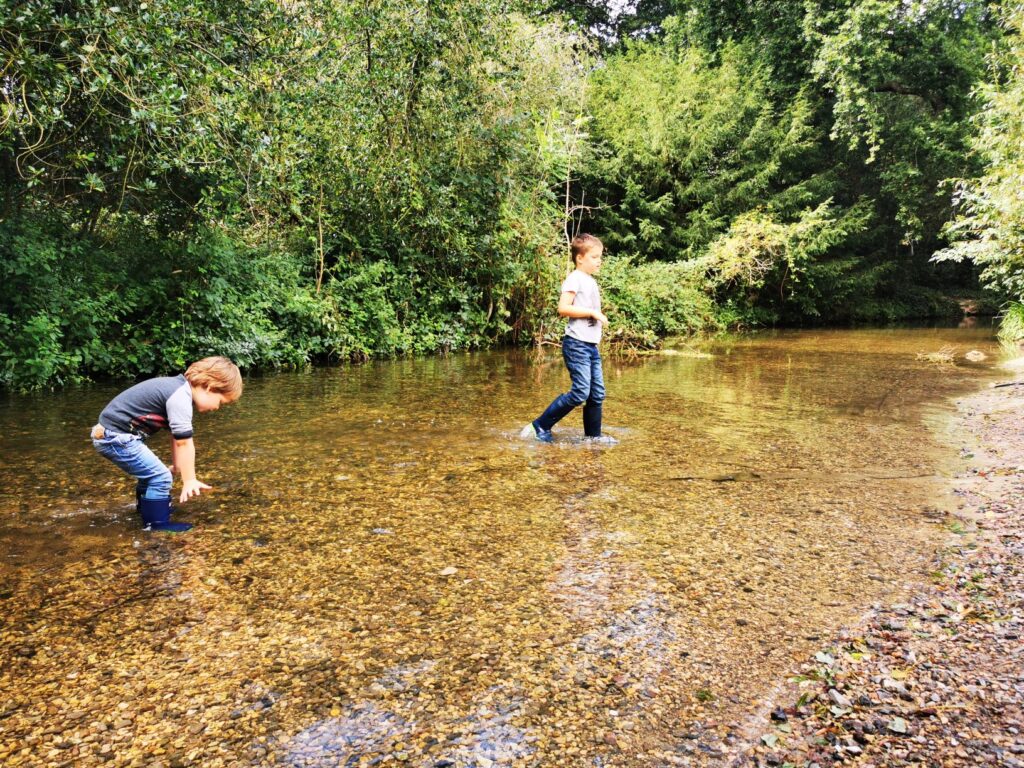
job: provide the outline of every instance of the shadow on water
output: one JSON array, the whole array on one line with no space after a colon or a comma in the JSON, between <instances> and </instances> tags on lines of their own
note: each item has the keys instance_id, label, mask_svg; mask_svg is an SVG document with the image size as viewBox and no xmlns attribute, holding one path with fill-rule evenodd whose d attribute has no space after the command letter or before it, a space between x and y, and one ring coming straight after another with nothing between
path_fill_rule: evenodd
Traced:
<instances>
[{"instance_id":1,"label":"shadow on water","mask_svg":"<svg viewBox=\"0 0 1024 768\"><path fill-rule=\"evenodd\" d=\"M990 378L989 362L964 364L967 349L998 354L987 332L967 328L879 331L793 331L734 338L633 362L606 360L608 431L622 442L611 447L582 442L578 413L559 426L554 446L518 439L519 430L568 382L557 356L510 352L374 364L252 379L240 404L196 419L200 476L217 489L176 513L198 527L186 536L161 537L141 532L133 512L131 484L92 452L86 433L115 388L99 387L3 402L0 520L0 761L128 764L140 754L182 764L370 765L389 760L416 766L713 764L735 744L766 693L840 626L923 578L943 537L941 489L950 449L941 438L950 398ZM917 357L953 346L958 364L940 367Z\"/></svg>"}]
</instances>

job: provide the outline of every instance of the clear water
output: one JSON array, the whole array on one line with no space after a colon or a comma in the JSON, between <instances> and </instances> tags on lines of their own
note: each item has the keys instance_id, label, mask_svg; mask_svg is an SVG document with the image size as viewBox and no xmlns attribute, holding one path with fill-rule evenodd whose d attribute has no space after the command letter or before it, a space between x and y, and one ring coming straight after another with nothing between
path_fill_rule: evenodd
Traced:
<instances>
[{"instance_id":1,"label":"clear water","mask_svg":"<svg viewBox=\"0 0 1024 768\"><path fill-rule=\"evenodd\" d=\"M86 433L117 387L97 386L0 402L0 608L0 761L20 763L128 764L137 756L193 764L366 765L660 765L670 756L712 763L744 732L767 694L838 628L922 578L949 532L933 509L944 505L944 476L956 449L943 435L952 396L985 384L998 351L988 332L968 329L779 332L726 340L633 361L606 360L606 431L621 441L613 447L583 444L578 411L557 428L554 446L521 440L518 433L568 381L557 352L472 354L253 378L239 404L195 418L199 476L216 490L175 513L197 527L185 535L145 534L135 518L132 483L92 452ZM958 363L940 367L917 356L952 346ZM969 348L987 353L986 362L965 363ZM168 446L163 433L150 440L159 452Z\"/></svg>"}]
</instances>

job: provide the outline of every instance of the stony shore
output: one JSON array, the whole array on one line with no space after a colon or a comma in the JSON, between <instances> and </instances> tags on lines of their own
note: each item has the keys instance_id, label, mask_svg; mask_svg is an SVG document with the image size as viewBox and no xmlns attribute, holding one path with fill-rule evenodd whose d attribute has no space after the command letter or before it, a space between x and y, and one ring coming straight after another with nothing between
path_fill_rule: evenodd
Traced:
<instances>
[{"instance_id":1,"label":"stony shore","mask_svg":"<svg viewBox=\"0 0 1024 768\"><path fill-rule=\"evenodd\" d=\"M953 434L961 457L952 487L956 510L945 520L954 541L937 555L931 582L899 603L877 605L859 626L846 629L801 666L791 686L772 700L753 746L729 760L731 766L782 766L788 768L822 768L839 765L863 768L981 766L1024 767L1024 448L1024 385L986 390L958 400Z\"/></svg>"}]
</instances>

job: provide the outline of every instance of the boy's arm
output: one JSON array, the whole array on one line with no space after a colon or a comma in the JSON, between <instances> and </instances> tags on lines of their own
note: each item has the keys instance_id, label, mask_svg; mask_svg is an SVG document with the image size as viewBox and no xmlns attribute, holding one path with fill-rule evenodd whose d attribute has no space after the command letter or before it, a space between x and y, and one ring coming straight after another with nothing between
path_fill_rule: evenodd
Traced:
<instances>
[{"instance_id":1,"label":"boy's arm","mask_svg":"<svg viewBox=\"0 0 1024 768\"><path fill-rule=\"evenodd\" d=\"M573 303L576 292L570 291L566 291L561 293L557 311L560 316L572 318L586 318L596 320L606 325L608 321L606 316L599 310L588 308L574 306Z\"/></svg>"},{"instance_id":2,"label":"boy's arm","mask_svg":"<svg viewBox=\"0 0 1024 768\"><path fill-rule=\"evenodd\" d=\"M193 439L190 437L185 439L176 439L173 446L174 464L182 476L183 484L179 500L182 504L192 496L199 496L202 489L211 489L211 487L197 479L195 473L195 448Z\"/></svg>"}]
</instances>

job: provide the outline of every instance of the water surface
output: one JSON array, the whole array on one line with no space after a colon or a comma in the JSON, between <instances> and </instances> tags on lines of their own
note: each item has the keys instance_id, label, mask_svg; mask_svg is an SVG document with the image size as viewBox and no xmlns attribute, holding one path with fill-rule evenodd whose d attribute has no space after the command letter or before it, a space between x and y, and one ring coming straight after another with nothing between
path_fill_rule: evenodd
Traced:
<instances>
[{"instance_id":1,"label":"water surface","mask_svg":"<svg viewBox=\"0 0 1024 768\"><path fill-rule=\"evenodd\" d=\"M487 353L283 374L249 380L241 403L195 419L199 475L217 491L185 505L175 517L197 524L185 535L145 534L134 517L132 483L92 452L86 433L118 386L97 386L1 403L0 527L0 763L21 764L127 765L144 754L144 764L335 765L538 765L623 766L712 763L753 728L765 696L838 628L926 577L932 555L948 534L935 508L944 504L943 479L953 449L940 438L950 398L991 378L990 364L963 362L969 348L998 355L988 332L951 329L781 332L727 340L634 361L606 360L606 431L622 441L614 448L582 443L578 411L558 427L551 446L518 440L519 431L569 382L557 353ZM953 346L958 364L937 367L916 355ZM165 452L163 433L150 442Z\"/></svg>"}]
</instances>

